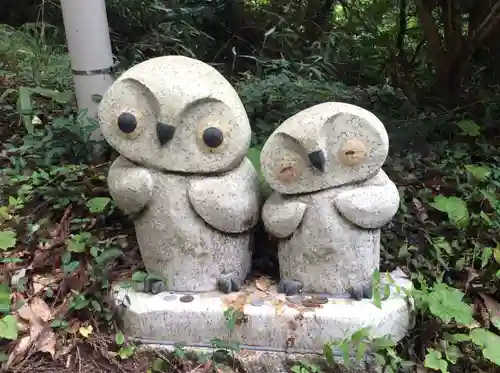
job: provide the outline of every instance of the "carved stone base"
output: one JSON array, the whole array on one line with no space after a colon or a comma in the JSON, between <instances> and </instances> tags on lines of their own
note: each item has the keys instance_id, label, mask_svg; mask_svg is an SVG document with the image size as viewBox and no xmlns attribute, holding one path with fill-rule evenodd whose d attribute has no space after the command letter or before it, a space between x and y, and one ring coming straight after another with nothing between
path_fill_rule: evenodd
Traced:
<instances>
[{"instance_id":1,"label":"carved stone base","mask_svg":"<svg viewBox=\"0 0 500 373\"><path fill-rule=\"evenodd\" d=\"M154 295L136 292L130 289L115 286L112 295L116 304L121 308L124 331L127 336L137 338L146 344L167 347L180 343L187 347L196 348L211 348L211 339L229 340L229 332L223 312L230 307L242 310L245 317L243 322L235 328L230 340L240 342L240 347L258 359L269 361L269 354L277 354L282 362L293 355L314 354L321 353L325 343L344 338L363 327L369 327L373 336L390 336L395 342L403 338L411 323L411 303L403 294L401 289L411 289L411 282L393 273L392 277L396 284L391 286L391 293L388 299L382 301L382 308L375 306L372 300L365 299L360 301L347 299L301 296L287 297L283 294L278 294L275 287L271 287L265 292L257 289L252 285L243 286L240 292L227 295L216 293L162 293Z\"/></svg>"}]
</instances>

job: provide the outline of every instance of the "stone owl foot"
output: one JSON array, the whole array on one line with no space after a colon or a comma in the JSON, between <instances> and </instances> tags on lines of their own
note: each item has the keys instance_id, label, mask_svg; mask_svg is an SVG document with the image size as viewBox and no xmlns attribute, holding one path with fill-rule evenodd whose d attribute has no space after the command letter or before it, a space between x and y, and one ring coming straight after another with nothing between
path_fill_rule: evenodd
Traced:
<instances>
[{"instance_id":1,"label":"stone owl foot","mask_svg":"<svg viewBox=\"0 0 500 373\"><path fill-rule=\"evenodd\" d=\"M373 291L371 283L370 285L360 287L356 289L352 288L347 292L350 294L351 298L360 301L358 300L365 299L371 299L373 294Z\"/></svg>"},{"instance_id":2,"label":"stone owl foot","mask_svg":"<svg viewBox=\"0 0 500 373\"><path fill-rule=\"evenodd\" d=\"M164 281L156 279L151 278L145 279L143 284L144 288L144 292L152 294L158 294L167 290Z\"/></svg>"},{"instance_id":3,"label":"stone owl foot","mask_svg":"<svg viewBox=\"0 0 500 373\"><path fill-rule=\"evenodd\" d=\"M240 281L235 273L231 272L226 274L221 274L217 282L217 286L220 291L226 294L233 292L239 291L241 285Z\"/></svg>"},{"instance_id":4,"label":"stone owl foot","mask_svg":"<svg viewBox=\"0 0 500 373\"><path fill-rule=\"evenodd\" d=\"M278 287L278 292L280 293L284 293L288 296L296 295L301 293L302 291L302 284L298 281L293 280L289 279L283 279L279 282Z\"/></svg>"}]
</instances>

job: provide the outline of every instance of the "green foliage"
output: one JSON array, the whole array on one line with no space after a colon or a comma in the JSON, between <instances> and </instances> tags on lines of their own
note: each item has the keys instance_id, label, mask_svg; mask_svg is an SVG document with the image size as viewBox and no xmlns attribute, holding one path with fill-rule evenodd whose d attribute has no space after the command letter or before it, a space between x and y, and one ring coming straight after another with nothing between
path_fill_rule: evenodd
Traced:
<instances>
[{"instance_id":1,"label":"green foliage","mask_svg":"<svg viewBox=\"0 0 500 373\"><path fill-rule=\"evenodd\" d=\"M426 358L425 356L424 366L435 370L439 370L443 373L447 373L448 371L448 363L447 361L442 359L442 353L431 348L428 348Z\"/></svg>"},{"instance_id":2,"label":"green foliage","mask_svg":"<svg viewBox=\"0 0 500 373\"><path fill-rule=\"evenodd\" d=\"M469 215L466 202L460 198L452 196L450 197L446 197L439 194L430 205L438 210L443 212L447 214L449 220L459 228L465 228L469 223Z\"/></svg>"},{"instance_id":3,"label":"green foliage","mask_svg":"<svg viewBox=\"0 0 500 373\"><path fill-rule=\"evenodd\" d=\"M16 243L16 233L12 231L8 230L3 230L1 231L0 232L0 250L6 250L14 247Z\"/></svg>"},{"instance_id":4,"label":"green foliage","mask_svg":"<svg viewBox=\"0 0 500 373\"><path fill-rule=\"evenodd\" d=\"M427 309L435 316L440 318L444 323L448 324L453 320L462 325L471 325L474 321L472 307L463 302L464 293L443 283L437 283L432 289L418 290L414 291L413 296L419 303L419 307Z\"/></svg>"},{"instance_id":5,"label":"green foliage","mask_svg":"<svg viewBox=\"0 0 500 373\"><path fill-rule=\"evenodd\" d=\"M470 336L471 340L480 348L482 349L482 353L485 358L500 366L500 336L497 335L485 329L479 328L471 331Z\"/></svg>"},{"instance_id":6,"label":"green foliage","mask_svg":"<svg viewBox=\"0 0 500 373\"><path fill-rule=\"evenodd\" d=\"M108 205L111 201L111 199L107 197L94 197L88 201L86 205L91 213L103 213Z\"/></svg>"},{"instance_id":7,"label":"green foliage","mask_svg":"<svg viewBox=\"0 0 500 373\"><path fill-rule=\"evenodd\" d=\"M499 365L498 352L497 318L474 313L470 304L482 302L474 292L489 294L495 303L500 285L500 174L496 119L500 114L496 70L499 55L487 39L495 40L495 26L474 34L490 36L477 44L467 36L465 28L474 31L475 8L488 15L492 4L481 0L473 7L460 0L447 9L442 2L425 2L418 13L414 2L368 1L326 2L187 0L166 3L158 0L111 0L106 3L113 44L121 68L157 55L182 54L208 61L232 80L248 112L253 130L252 147L247 154L259 173L265 197L270 191L260 172L260 149L269 135L282 122L302 109L322 102L335 100L356 104L373 111L386 125L391 139L391 156L385 168L401 189L401 211L383 234L382 269L406 268L417 289L411 293L416 302L416 328L397 346L387 338L373 338L366 329L324 346L325 362L334 365L334 355L342 354L347 361L370 354L390 372L406 372L417 363L437 371L460 371L463 360L480 372L489 370L484 361ZM60 12L50 1L38 7L21 3L7 5L9 16L18 13L39 15L56 26L31 18L23 27L0 26L0 108L3 122L2 137L0 186L4 200L0 209L0 263L23 269L26 263L37 263L30 254L48 249L55 257L28 272L46 271L46 267L64 275L65 283L86 282L77 289L45 288L41 294L55 304L67 298L69 311L51 324L59 332L64 332L75 317L99 319L113 329L112 314L105 299L115 267L123 270L133 250L111 231L125 221L106 194L105 167L91 166L92 134L98 123L74 109L69 58L65 51ZM229 309L225 313L229 336L212 340L214 361L218 351L233 357L240 344L232 339L235 330L246 318L239 310ZM13 339L10 297L12 288L0 288L1 336ZM427 12L446 48L436 52L419 18ZM128 360L135 355L136 347L126 342L122 333L112 329L120 359ZM378 270L373 277L375 306L382 307L388 287L381 289ZM300 361L291 370L301 373L317 372L320 366ZM155 277L132 267L132 282L139 283ZM28 296L34 283L20 280L14 288ZM469 27L446 27L442 20L461 19ZM175 358L185 359L185 350L179 347ZM119 236L134 237L125 227ZM85 333L90 338L92 328L82 326ZM54 227L65 228L54 237ZM450 10L463 17L448 17ZM459 45L449 46L451 40L460 40ZM459 29L460 35L448 34Z\"/></svg>"},{"instance_id":8,"label":"green foliage","mask_svg":"<svg viewBox=\"0 0 500 373\"><path fill-rule=\"evenodd\" d=\"M0 319L0 338L2 338L12 340L17 340L18 336L18 334L17 319L12 315L7 315Z\"/></svg>"}]
</instances>

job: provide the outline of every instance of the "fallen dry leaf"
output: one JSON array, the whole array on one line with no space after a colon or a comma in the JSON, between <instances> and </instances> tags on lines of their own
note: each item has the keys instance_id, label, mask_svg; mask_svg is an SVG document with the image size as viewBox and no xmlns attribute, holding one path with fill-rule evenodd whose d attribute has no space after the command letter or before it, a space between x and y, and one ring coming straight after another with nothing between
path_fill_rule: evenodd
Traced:
<instances>
[{"instance_id":1,"label":"fallen dry leaf","mask_svg":"<svg viewBox=\"0 0 500 373\"><path fill-rule=\"evenodd\" d=\"M19 340L14 348L10 354L6 363L4 367L6 370L17 362L23 360L26 355L32 344L31 336L25 336Z\"/></svg>"},{"instance_id":2,"label":"fallen dry leaf","mask_svg":"<svg viewBox=\"0 0 500 373\"><path fill-rule=\"evenodd\" d=\"M284 301L280 299L275 299L273 302L274 308L275 306L275 311L276 315L280 315L284 313L284 309L285 305Z\"/></svg>"},{"instance_id":3,"label":"fallen dry leaf","mask_svg":"<svg viewBox=\"0 0 500 373\"><path fill-rule=\"evenodd\" d=\"M49 287L51 287L57 283L58 279L57 278L53 276L49 276L47 277L38 275L34 275L33 278L33 286L34 294L36 294Z\"/></svg>"},{"instance_id":4,"label":"fallen dry leaf","mask_svg":"<svg viewBox=\"0 0 500 373\"><path fill-rule=\"evenodd\" d=\"M39 322L37 318L44 322L47 322L52 319L52 313L50 309L44 300L36 296L28 305L28 303L22 306L18 311L19 316L25 320L31 323Z\"/></svg>"},{"instance_id":5,"label":"fallen dry leaf","mask_svg":"<svg viewBox=\"0 0 500 373\"><path fill-rule=\"evenodd\" d=\"M428 215L423 204L418 198L414 197L412 200L412 205L417 217L421 222L425 222L428 218Z\"/></svg>"},{"instance_id":6,"label":"fallen dry leaf","mask_svg":"<svg viewBox=\"0 0 500 373\"><path fill-rule=\"evenodd\" d=\"M51 330L46 330L45 332L41 334L36 343L35 347L37 351L49 353L53 359L55 358L57 341L55 333Z\"/></svg>"},{"instance_id":7,"label":"fallen dry leaf","mask_svg":"<svg viewBox=\"0 0 500 373\"><path fill-rule=\"evenodd\" d=\"M491 323L497 328L500 329L500 303L490 296L485 294L479 293L481 297L488 312Z\"/></svg>"},{"instance_id":8,"label":"fallen dry leaf","mask_svg":"<svg viewBox=\"0 0 500 373\"><path fill-rule=\"evenodd\" d=\"M19 340L9 356L6 366L9 367L16 362L22 361L33 346L37 352L38 351L50 353L53 358L55 356L56 338L48 323L52 318L52 313L50 309L43 299L36 297L29 303L24 304L17 312L20 319L25 320L29 326L29 335L23 337ZM24 325L21 330L26 329Z\"/></svg>"},{"instance_id":9,"label":"fallen dry leaf","mask_svg":"<svg viewBox=\"0 0 500 373\"><path fill-rule=\"evenodd\" d=\"M272 281L270 278L263 276L260 277L260 278L255 281L255 285L258 290L265 292L267 292L270 287L272 283Z\"/></svg>"}]
</instances>

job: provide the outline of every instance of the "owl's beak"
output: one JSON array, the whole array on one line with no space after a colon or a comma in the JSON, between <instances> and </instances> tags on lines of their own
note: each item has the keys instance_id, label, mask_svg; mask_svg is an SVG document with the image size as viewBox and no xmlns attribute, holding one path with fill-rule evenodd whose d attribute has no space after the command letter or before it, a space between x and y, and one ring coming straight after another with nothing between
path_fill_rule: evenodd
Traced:
<instances>
[{"instance_id":1,"label":"owl's beak","mask_svg":"<svg viewBox=\"0 0 500 373\"><path fill-rule=\"evenodd\" d=\"M308 154L308 157L311 164L318 170L322 172L326 171L325 170L325 168L326 158L324 152L321 150L317 150L319 151L314 151Z\"/></svg>"},{"instance_id":2,"label":"owl's beak","mask_svg":"<svg viewBox=\"0 0 500 373\"><path fill-rule=\"evenodd\" d=\"M175 127L171 125L160 122L158 122L157 125L157 135L160 145L162 146L164 145L173 138L175 131Z\"/></svg>"}]
</instances>

